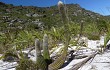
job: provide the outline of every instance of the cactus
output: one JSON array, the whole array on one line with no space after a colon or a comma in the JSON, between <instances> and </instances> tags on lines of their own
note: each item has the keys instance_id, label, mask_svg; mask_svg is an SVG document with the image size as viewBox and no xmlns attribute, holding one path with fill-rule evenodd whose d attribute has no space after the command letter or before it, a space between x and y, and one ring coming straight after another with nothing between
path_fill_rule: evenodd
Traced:
<instances>
[{"instance_id":1,"label":"cactus","mask_svg":"<svg viewBox=\"0 0 110 70\"><path fill-rule=\"evenodd\" d=\"M64 23L68 23L68 19L66 11L66 8L61 0L60 2L59 0L58 4L58 8L62 18L63 22Z\"/></svg>"},{"instance_id":2,"label":"cactus","mask_svg":"<svg viewBox=\"0 0 110 70\"><path fill-rule=\"evenodd\" d=\"M47 64L44 59L45 58L41 55L40 44L39 39L37 39L35 40L35 44L36 56L36 63L38 67L38 70L40 69L41 70L47 70Z\"/></svg>"},{"instance_id":3,"label":"cactus","mask_svg":"<svg viewBox=\"0 0 110 70\"><path fill-rule=\"evenodd\" d=\"M67 52L70 39L68 31L68 26L65 25L65 33L64 37L65 37L64 47L62 55L58 58L52 63L48 66L48 69L51 70L58 70L64 63L67 57ZM64 6L63 2L59 1L58 4L58 8L60 13L62 17L63 23L68 24L69 22L66 12L66 8ZM66 35L66 33L67 33L67 34Z\"/></svg>"},{"instance_id":4,"label":"cactus","mask_svg":"<svg viewBox=\"0 0 110 70\"><path fill-rule=\"evenodd\" d=\"M43 38L43 55L44 59L45 59L49 60L50 58L48 47L48 37L46 33Z\"/></svg>"},{"instance_id":5,"label":"cactus","mask_svg":"<svg viewBox=\"0 0 110 70\"><path fill-rule=\"evenodd\" d=\"M58 7L59 11L62 16L63 23L66 25L64 25L65 31L64 29L65 33L64 35L65 39L65 47L67 47L68 44L70 39L70 37L69 33L70 35L68 27L69 23L69 18L68 20L66 5L65 7L62 1L59 1L58 3ZM68 48L66 48L66 49L67 49Z\"/></svg>"}]
</instances>

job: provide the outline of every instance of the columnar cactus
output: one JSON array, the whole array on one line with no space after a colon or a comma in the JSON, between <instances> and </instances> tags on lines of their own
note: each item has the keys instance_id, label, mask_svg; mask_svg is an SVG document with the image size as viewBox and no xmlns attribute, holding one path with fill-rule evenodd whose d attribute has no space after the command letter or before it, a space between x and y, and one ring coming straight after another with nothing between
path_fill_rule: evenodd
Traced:
<instances>
[{"instance_id":1,"label":"columnar cactus","mask_svg":"<svg viewBox=\"0 0 110 70\"><path fill-rule=\"evenodd\" d=\"M58 4L58 8L62 18L63 22L64 23L68 23L68 19L67 15L66 11L67 13L66 8L61 0L60 2L59 0Z\"/></svg>"},{"instance_id":2,"label":"columnar cactus","mask_svg":"<svg viewBox=\"0 0 110 70\"><path fill-rule=\"evenodd\" d=\"M45 59L49 60L50 58L48 47L48 37L46 33L43 38L43 55L44 59Z\"/></svg>"},{"instance_id":3,"label":"columnar cactus","mask_svg":"<svg viewBox=\"0 0 110 70\"><path fill-rule=\"evenodd\" d=\"M41 54L40 45L39 39L37 39L35 40L35 44L36 56L36 63L38 67L38 70L40 69L41 70L47 70L47 63L46 63L44 58Z\"/></svg>"},{"instance_id":4,"label":"columnar cactus","mask_svg":"<svg viewBox=\"0 0 110 70\"><path fill-rule=\"evenodd\" d=\"M65 36L64 34L65 38L64 49L62 55L47 67L49 68L47 69L52 70L58 70L64 63L66 59L67 55L68 47L69 43L69 39L68 30L67 26L65 26ZM64 6L63 2L59 1L58 4L58 8L60 13L62 17L63 23L68 24L69 21L66 13L66 8ZM67 31L67 35L66 33Z\"/></svg>"},{"instance_id":5,"label":"columnar cactus","mask_svg":"<svg viewBox=\"0 0 110 70\"><path fill-rule=\"evenodd\" d=\"M70 39L69 35L70 37L69 33L68 29L69 30L68 28L69 20L68 18L66 6L65 7L62 1L59 1L58 4L58 8L62 18L64 25L65 30L63 31L65 31L65 35L64 35L66 40L64 41L69 42Z\"/></svg>"},{"instance_id":6,"label":"columnar cactus","mask_svg":"<svg viewBox=\"0 0 110 70\"><path fill-rule=\"evenodd\" d=\"M39 39L37 39L35 40L35 44L36 56L37 56L41 55L40 44ZM37 57L36 60L37 62Z\"/></svg>"}]
</instances>

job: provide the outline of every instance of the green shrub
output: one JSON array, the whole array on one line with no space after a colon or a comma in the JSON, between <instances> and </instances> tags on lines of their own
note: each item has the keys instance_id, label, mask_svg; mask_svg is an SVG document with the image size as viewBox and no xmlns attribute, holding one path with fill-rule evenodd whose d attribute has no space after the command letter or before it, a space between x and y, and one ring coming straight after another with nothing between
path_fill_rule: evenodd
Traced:
<instances>
[{"instance_id":1,"label":"green shrub","mask_svg":"<svg viewBox=\"0 0 110 70\"><path fill-rule=\"evenodd\" d=\"M84 34L83 32L84 36L88 37L88 39L93 40L99 40L100 38L99 30L96 25L95 23L90 23L92 24L88 24L84 26Z\"/></svg>"}]
</instances>

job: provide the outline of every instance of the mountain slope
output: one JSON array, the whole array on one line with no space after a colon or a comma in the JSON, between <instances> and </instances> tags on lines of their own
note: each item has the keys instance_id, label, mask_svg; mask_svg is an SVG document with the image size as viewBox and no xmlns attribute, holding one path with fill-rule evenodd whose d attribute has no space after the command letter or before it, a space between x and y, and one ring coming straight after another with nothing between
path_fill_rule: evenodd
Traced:
<instances>
[{"instance_id":1,"label":"mountain slope","mask_svg":"<svg viewBox=\"0 0 110 70\"><path fill-rule=\"evenodd\" d=\"M34 23L32 24L37 24L36 28L40 26L42 24L46 27L50 28L52 26L59 26L62 20L60 18L60 14L59 14L57 6L46 7L42 7L26 6L14 6L11 4L7 4L0 2L0 24L8 23L10 25L16 25L14 26L19 25L26 25L31 26L28 24ZM68 15L71 22L80 23L84 22L85 23L99 23L96 21L101 20L102 20L106 21L106 17L103 16L97 13L92 12L88 10L86 10L83 8L82 8L77 4L67 4L66 6L68 10ZM40 25L39 23L40 21Z\"/></svg>"}]
</instances>

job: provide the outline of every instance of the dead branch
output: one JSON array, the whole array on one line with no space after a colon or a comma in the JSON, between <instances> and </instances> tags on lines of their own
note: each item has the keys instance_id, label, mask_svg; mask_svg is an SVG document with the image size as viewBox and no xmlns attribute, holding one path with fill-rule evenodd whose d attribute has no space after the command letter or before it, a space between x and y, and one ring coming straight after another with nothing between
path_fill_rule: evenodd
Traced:
<instances>
[{"instance_id":1,"label":"dead branch","mask_svg":"<svg viewBox=\"0 0 110 70\"><path fill-rule=\"evenodd\" d=\"M74 65L73 66L71 69L68 70L77 70L82 66L88 61L92 58L94 58L97 53L96 52L94 53L93 54L88 56L87 58L86 56L86 59Z\"/></svg>"}]
</instances>

